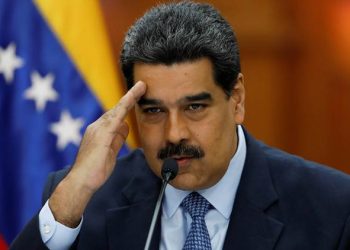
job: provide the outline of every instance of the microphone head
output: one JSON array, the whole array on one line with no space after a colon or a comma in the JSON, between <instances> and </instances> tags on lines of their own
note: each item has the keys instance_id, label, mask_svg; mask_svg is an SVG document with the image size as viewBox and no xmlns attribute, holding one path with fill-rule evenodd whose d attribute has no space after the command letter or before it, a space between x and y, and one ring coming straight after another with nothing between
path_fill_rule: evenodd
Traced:
<instances>
[{"instance_id":1,"label":"microphone head","mask_svg":"<svg viewBox=\"0 0 350 250\"><path fill-rule=\"evenodd\" d=\"M166 160L165 158L163 165L162 164L162 169L161 174L164 180L168 179L167 181L174 179L177 175L178 171L178 165L176 160L172 158L167 158Z\"/></svg>"}]
</instances>

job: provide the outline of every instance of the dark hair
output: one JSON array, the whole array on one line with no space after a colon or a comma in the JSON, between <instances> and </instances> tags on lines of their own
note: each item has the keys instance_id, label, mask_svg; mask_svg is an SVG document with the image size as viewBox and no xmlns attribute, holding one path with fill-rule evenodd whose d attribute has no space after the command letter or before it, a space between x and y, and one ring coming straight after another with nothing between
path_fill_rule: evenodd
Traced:
<instances>
[{"instance_id":1,"label":"dark hair","mask_svg":"<svg viewBox=\"0 0 350 250\"><path fill-rule=\"evenodd\" d=\"M213 65L214 71L214 78L216 82L224 91L229 96L236 82L237 77L241 70L240 65L239 50L237 40L232 28L216 9L210 5L185 1L177 3L163 4L151 9L130 28L125 38L121 53L121 64L123 73L129 90L134 85L133 72L133 67L136 62L140 62L150 64L162 64L169 65L198 59L206 57L210 59Z\"/></svg>"}]
</instances>

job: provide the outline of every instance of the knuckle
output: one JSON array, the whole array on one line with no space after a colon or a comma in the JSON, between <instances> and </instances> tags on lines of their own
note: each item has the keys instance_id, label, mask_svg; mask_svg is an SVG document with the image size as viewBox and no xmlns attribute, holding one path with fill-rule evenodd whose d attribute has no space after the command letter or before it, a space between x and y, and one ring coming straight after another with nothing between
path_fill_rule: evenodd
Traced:
<instances>
[{"instance_id":1,"label":"knuckle","mask_svg":"<svg viewBox=\"0 0 350 250\"><path fill-rule=\"evenodd\" d=\"M94 124L96 123L92 123L88 125L86 129L86 133L85 131L86 135L88 132L88 134L92 133L92 132L95 128L96 125Z\"/></svg>"},{"instance_id":2,"label":"knuckle","mask_svg":"<svg viewBox=\"0 0 350 250\"><path fill-rule=\"evenodd\" d=\"M96 125L97 124L93 123L89 125L88 125L86 129L84 134L84 138L89 137L91 137L95 135L96 133Z\"/></svg>"},{"instance_id":3,"label":"knuckle","mask_svg":"<svg viewBox=\"0 0 350 250\"><path fill-rule=\"evenodd\" d=\"M110 119L111 115L111 111L109 111L105 113L101 116L101 120L106 120Z\"/></svg>"}]
</instances>

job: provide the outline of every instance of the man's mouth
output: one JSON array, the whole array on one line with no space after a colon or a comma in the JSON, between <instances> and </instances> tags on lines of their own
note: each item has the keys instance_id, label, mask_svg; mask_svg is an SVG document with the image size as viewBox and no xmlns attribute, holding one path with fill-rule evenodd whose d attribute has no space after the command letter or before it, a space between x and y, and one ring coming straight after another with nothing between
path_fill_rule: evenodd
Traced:
<instances>
[{"instance_id":1,"label":"man's mouth","mask_svg":"<svg viewBox=\"0 0 350 250\"><path fill-rule=\"evenodd\" d=\"M192 156L172 156L171 158L175 159L177 162L180 168L184 168L184 167L188 166L191 160L195 158Z\"/></svg>"}]
</instances>

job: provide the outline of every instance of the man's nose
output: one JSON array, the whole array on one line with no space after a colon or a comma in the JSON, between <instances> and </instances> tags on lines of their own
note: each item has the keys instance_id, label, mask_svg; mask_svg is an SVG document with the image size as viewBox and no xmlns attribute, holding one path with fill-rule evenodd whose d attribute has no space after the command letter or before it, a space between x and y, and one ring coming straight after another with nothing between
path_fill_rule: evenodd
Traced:
<instances>
[{"instance_id":1,"label":"man's nose","mask_svg":"<svg viewBox=\"0 0 350 250\"><path fill-rule=\"evenodd\" d=\"M189 139L190 132L189 131L188 125L184 117L183 117L178 113L169 113L165 128L165 132L166 138L168 142L176 144L182 141Z\"/></svg>"}]
</instances>

